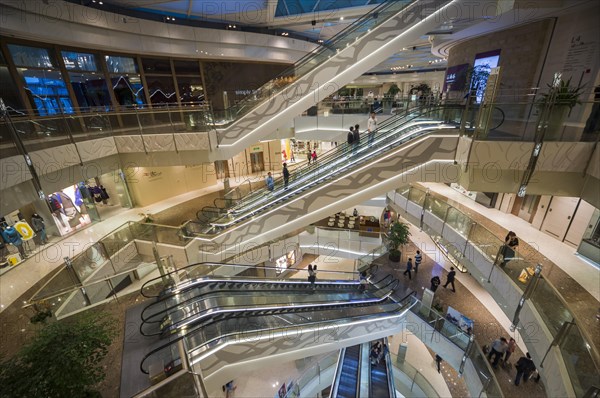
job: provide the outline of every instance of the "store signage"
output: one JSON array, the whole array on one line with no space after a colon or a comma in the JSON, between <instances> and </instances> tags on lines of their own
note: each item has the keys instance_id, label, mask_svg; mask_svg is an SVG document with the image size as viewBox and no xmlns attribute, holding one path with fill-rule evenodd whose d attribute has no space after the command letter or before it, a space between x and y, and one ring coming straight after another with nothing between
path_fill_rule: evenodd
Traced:
<instances>
[{"instance_id":1,"label":"store signage","mask_svg":"<svg viewBox=\"0 0 600 398\"><path fill-rule=\"evenodd\" d=\"M255 147L251 147L251 153L262 152L263 152L263 147L261 146L253 146Z\"/></svg>"}]
</instances>

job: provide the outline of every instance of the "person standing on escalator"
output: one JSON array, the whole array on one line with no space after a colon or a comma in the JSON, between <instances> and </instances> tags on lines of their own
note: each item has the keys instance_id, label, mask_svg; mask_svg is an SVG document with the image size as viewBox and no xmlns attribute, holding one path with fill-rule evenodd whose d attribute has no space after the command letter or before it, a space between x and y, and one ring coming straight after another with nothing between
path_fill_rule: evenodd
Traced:
<instances>
[{"instance_id":1,"label":"person standing on escalator","mask_svg":"<svg viewBox=\"0 0 600 398\"><path fill-rule=\"evenodd\" d=\"M308 280L311 284L311 287L313 291L315 290L316 272L315 273L316 268L316 264L313 269L313 264L309 264L308 267Z\"/></svg>"},{"instance_id":2,"label":"person standing on escalator","mask_svg":"<svg viewBox=\"0 0 600 398\"><path fill-rule=\"evenodd\" d=\"M374 112L372 112L369 119L368 120L367 124L368 138L368 143L369 147L371 147L374 141L375 133L376 128L377 130L377 120Z\"/></svg>"},{"instance_id":3,"label":"person standing on escalator","mask_svg":"<svg viewBox=\"0 0 600 398\"><path fill-rule=\"evenodd\" d=\"M288 187L289 180L290 174L289 170L287 168L287 164L285 163L283 163L283 171L284 185L284 189L287 189Z\"/></svg>"},{"instance_id":4,"label":"person standing on escalator","mask_svg":"<svg viewBox=\"0 0 600 398\"><path fill-rule=\"evenodd\" d=\"M353 142L353 154L356 154L358 150L358 148L360 144L360 135L359 124L357 124L354 126L353 137L354 137Z\"/></svg>"}]
</instances>

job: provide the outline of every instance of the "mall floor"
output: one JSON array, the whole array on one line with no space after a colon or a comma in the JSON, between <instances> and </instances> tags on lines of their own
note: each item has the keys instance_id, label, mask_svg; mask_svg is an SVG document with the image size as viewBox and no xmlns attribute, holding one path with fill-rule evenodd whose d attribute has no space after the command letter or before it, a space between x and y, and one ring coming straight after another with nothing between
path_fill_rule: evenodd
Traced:
<instances>
[{"instance_id":1,"label":"mall floor","mask_svg":"<svg viewBox=\"0 0 600 398\"><path fill-rule=\"evenodd\" d=\"M3 333L0 353L7 354L14 350L15 346L7 347L8 337L17 333L23 334L20 340L37 328L29 323L25 314L18 314L19 323L8 325L8 319L16 320L3 311L8 309L16 315L21 305L32 293L31 288L35 287L62 264L64 255L76 256L86 244L95 241L127 221L140 221L140 212L157 214L204 195L213 194L224 187L220 182L213 187L191 192L142 208L124 209L113 216L74 234L66 239L48 245L43 250L0 277L0 324L5 332L10 327L10 333ZM600 323L595 316L600 295L599 271L574 255L574 249L540 232L518 217L479 205L443 184L422 184L450 199L452 204L468 210L472 216L476 215L499 236L504 236L506 229L501 225L510 225L525 242L533 242L543 255L531 250L528 254L540 256L541 260L553 263L551 275L557 275L565 281L569 278L567 294L572 291L577 291L579 295L586 298L582 305L590 310L586 319L588 328L599 330ZM458 275L457 294L440 288L436 297L446 305L450 305L476 321L475 334L480 345L488 344L500 335L508 336L510 322L494 301L475 280L465 275ZM422 250L425 255L420 274L406 283L417 291L428 285L432 274L441 275L444 282L448 267L443 256L439 253L427 236L413 227L413 240ZM522 384L518 389L509 385L514 377L514 371L499 368L497 375L503 386L515 396L545 396L543 386L534 383ZM497 329L487 327L479 334L477 325L494 325ZM401 280L403 269L391 267ZM514 353L512 360L516 361L521 353ZM520 341L520 349L525 350L524 345Z\"/></svg>"}]
</instances>

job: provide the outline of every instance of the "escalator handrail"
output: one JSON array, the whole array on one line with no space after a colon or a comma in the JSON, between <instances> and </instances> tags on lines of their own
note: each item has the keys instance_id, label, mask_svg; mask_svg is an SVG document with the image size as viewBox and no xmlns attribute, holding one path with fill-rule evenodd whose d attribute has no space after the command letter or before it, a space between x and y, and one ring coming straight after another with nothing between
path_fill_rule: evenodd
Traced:
<instances>
[{"instance_id":1,"label":"escalator handrail","mask_svg":"<svg viewBox=\"0 0 600 398\"><path fill-rule=\"evenodd\" d=\"M447 105L435 107L414 107L405 114L398 114L391 117L382 122L374 132L375 138L380 137L385 132L389 131L390 127L400 122L400 124L395 128L399 128L417 118L421 117L425 114L431 113L440 109L449 109L462 108L462 105ZM338 157L346 155L349 150L347 142L341 142L340 144L321 155L318 160L322 165ZM265 193L265 188L254 190L254 194L244 198L244 201L251 200L257 197L263 197ZM283 177L274 178L274 185L283 185ZM314 169L310 165L306 165L301 169L310 174ZM294 180L298 179L298 173L299 168L294 170ZM364 146L366 139L361 139ZM235 209L231 210L235 213Z\"/></svg>"},{"instance_id":2,"label":"escalator handrail","mask_svg":"<svg viewBox=\"0 0 600 398\"><path fill-rule=\"evenodd\" d=\"M334 373L333 382L332 389L331 387L329 398L334 398L337 396L337 392L339 385L339 380L341 376L341 372L343 367L344 358L345 358L346 347L343 347L340 351L337 364L336 369Z\"/></svg>"},{"instance_id":3,"label":"escalator handrail","mask_svg":"<svg viewBox=\"0 0 600 398\"><path fill-rule=\"evenodd\" d=\"M144 364L149 357L179 341L189 335L198 331L198 329L188 331L185 335L180 335L168 342L152 350L144 356L140 363L140 369L144 374L148 374L148 371L144 369ZM402 304L398 302L397 312L401 312L406 313L417 302L414 300L407 300ZM236 335L238 333L227 333L227 334L214 337L203 343L199 346L192 349L194 351L215 341L222 340L232 335ZM321 323L326 325L333 324L340 325L340 319L331 320L316 322L311 322L304 324L296 324L295 327L314 326L315 323ZM357 322L361 321L370 317L382 315L378 313L379 314L373 314L361 315L350 318L348 317L343 318L343 321L348 321L352 323L351 319ZM274 328L266 328L264 329L260 329L253 331L254 333L259 332L272 332ZM391 317L395 316L386 311L387 317ZM289 328L284 329L289 331Z\"/></svg>"},{"instance_id":4,"label":"escalator handrail","mask_svg":"<svg viewBox=\"0 0 600 398\"><path fill-rule=\"evenodd\" d=\"M369 12L359 18L339 32L323 45L317 47L312 51L302 57L291 66L280 73L275 77L256 90L258 92L266 90L268 85L281 77L293 76L298 77L303 75L296 76L296 70L305 65L320 55L328 52L335 53L335 49L332 48L332 45L339 43L349 32L354 30L358 26L360 27L365 21L377 15L398 0L387 0L378 5ZM249 104L253 105L252 94L240 100L241 101L226 110L228 111L242 108ZM406 7L417 2L415 1L408 1ZM292 85L288 85L275 92L277 93Z\"/></svg>"},{"instance_id":5,"label":"escalator handrail","mask_svg":"<svg viewBox=\"0 0 600 398\"><path fill-rule=\"evenodd\" d=\"M244 207L228 209L228 219L221 219L211 223L214 227L227 228L257 214L261 211L304 191L308 187L317 185L331 178L333 174L329 170L332 166L325 166L345 158L350 151L345 142L332 150L336 152L329 161L321 161L321 166L304 166L302 174L296 171L288 186L288 190L277 190L275 196L270 191L267 196L266 188L258 189L256 195L240 201L236 206L244 205ZM393 133L389 133L393 138L395 135L395 141L390 143L383 143L381 135L375 135L374 145L370 145L365 138L356 151L370 150L377 153L361 158L357 156L352 164L346 163L336 170L337 171L360 165L367 160L379 155L392 148L403 144L426 133L434 127L446 126L450 129L450 124L437 120L426 120L416 121L423 115L419 115L406 121L395 128ZM289 188L307 179L311 180L308 185L299 186L294 189ZM283 177L276 179L275 185L284 186ZM260 199L262 203L258 209L252 209ZM419 128L414 127L422 124L427 126ZM235 214L239 214L237 218L232 218ZM405 137L406 133L413 133ZM403 132L404 134L397 134Z\"/></svg>"},{"instance_id":6,"label":"escalator handrail","mask_svg":"<svg viewBox=\"0 0 600 398\"><path fill-rule=\"evenodd\" d=\"M311 283L304 280L290 280L286 281L278 280L247 280L240 282L240 280L228 279L207 279L194 286L182 291L185 291L201 287L200 285L211 283L241 283L272 284L295 284L306 285L310 287ZM146 311L150 308L160 304L162 302L172 297L172 296L168 297L160 297L158 301L148 304L142 311L140 315L143 323L155 323L161 321L152 321L150 319L155 317L162 313L167 312L183 305L189 305L188 301L192 301L202 296L196 296L166 308L163 310L146 317L145 316ZM358 286L361 284L353 280L346 283L338 283L334 281L325 280L327 281L317 281L316 284L321 285L326 285L328 289L340 288L343 286L350 286L354 285ZM180 291L175 294L181 293Z\"/></svg>"},{"instance_id":7,"label":"escalator handrail","mask_svg":"<svg viewBox=\"0 0 600 398\"><path fill-rule=\"evenodd\" d=\"M172 275L193 267L206 266L243 267L247 269L264 269L281 271L281 268L270 266L262 266L226 263L210 262L198 262L200 263L191 264L186 266L149 280L142 285L141 290L142 295L147 298L155 298L160 296L149 296L143 293L146 287L161 279L168 278ZM358 280L359 273L355 271L336 271L320 270L317 272L328 274L328 273L337 274L350 274L355 276L351 279ZM291 267L286 269L286 271L304 272L308 272L308 269L295 268ZM179 282L184 283L190 282L188 281ZM211 275L202 275L206 277ZM280 281L286 279L278 279Z\"/></svg>"},{"instance_id":8,"label":"escalator handrail","mask_svg":"<svg viewBox=\"0 0 600 398\"><path fill-rule=\"evenodd\" d=\"M346 306L354 306L366 304L373 304L385 302L394 291L390 290L381 297L364 298L356 300L315 302L308 304L300 304L296 303L287 305L277 304L270 306L242 307L218 307L221 309L215 310L212 308L204 310L202 313L192 314L196 318L187 322L180 321L168 326L167 330L163 330L160 334L167 332L173 333L173 330L177 330L186 327L193 327L193 323L197 323L203 319L224 313L240 313L256 311L269 311L288 310L307 309L313 308L317 310L332 307L342 308ZM141 333L141 325L140 326Z\"/></svg>"},{"instance_id":9,"label":"escalator handrail","mask_svg":"<svg viewBox=\"0 0 600 398\"><path fill-rule=\"evenodd\" d=\"M389 347L389 342L387 337L384 337L383 340L384 344L388 347L388 351L384 359L386 364L386 368L388 383L388 389L390 393L390 398L396 398L396 392L394 378L393 369L393 365L391 361L390 351Z\"/></svg>"}]
</instances>

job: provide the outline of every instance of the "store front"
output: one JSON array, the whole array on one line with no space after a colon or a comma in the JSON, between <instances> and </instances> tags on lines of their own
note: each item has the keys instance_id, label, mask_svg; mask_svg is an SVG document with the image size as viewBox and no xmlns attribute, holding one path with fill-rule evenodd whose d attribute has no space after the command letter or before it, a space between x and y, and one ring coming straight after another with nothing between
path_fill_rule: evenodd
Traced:
<instances>
[{"instance_id":1,"label":"store front","mask_svg":"<svg viewBox=\"0 0 600 398\"><path fill-rule=\"evenodd\" d=\"M60 235L63 236L97 221L105 219L113 215L120 209L133 207L121 170L117 170L100 176L89 179L48 194L46 198L55 224Z\"/></svg>"}]
</instances>

